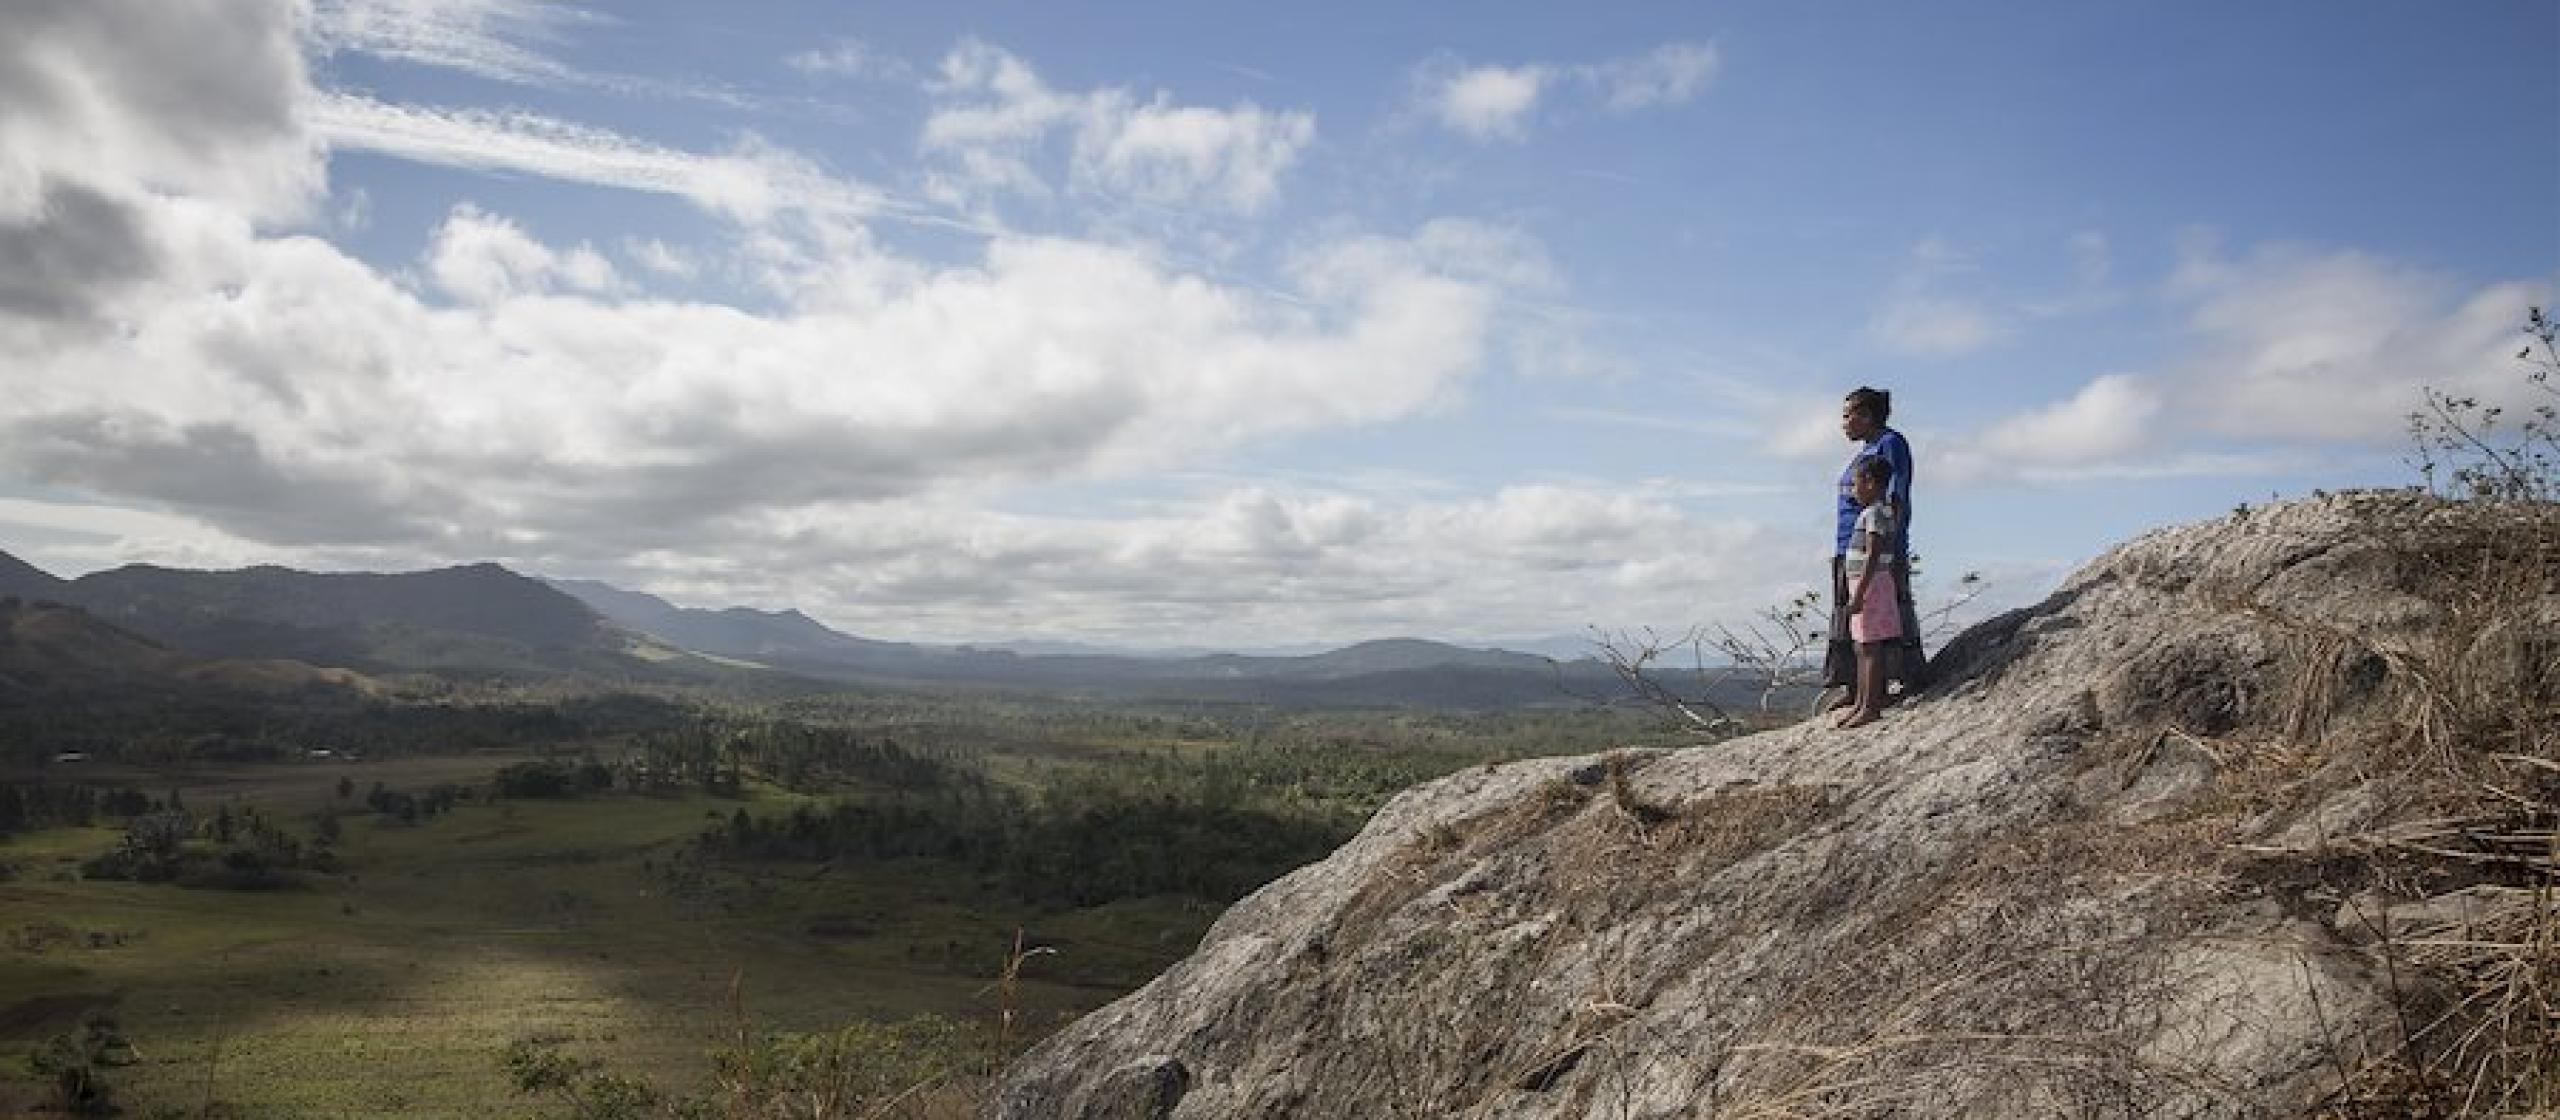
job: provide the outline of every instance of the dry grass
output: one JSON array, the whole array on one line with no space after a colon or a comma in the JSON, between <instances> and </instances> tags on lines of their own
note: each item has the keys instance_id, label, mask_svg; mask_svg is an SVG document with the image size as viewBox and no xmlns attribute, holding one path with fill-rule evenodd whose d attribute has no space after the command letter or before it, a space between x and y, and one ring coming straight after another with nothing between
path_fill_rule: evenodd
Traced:
<instances>
[{"instance_id":1,"label":"dry grass","mask_svg":"<svg viewBox=\"0 0 2560 1120\"><path fill-rule=\"evenodd\" d=\"M2322 1114L2334 1117L2560 1115L2560 633L2560 506L2534 502L2445 503L2393 529L2404 585L2426 588L2444 613L2436 626L2402 641L2345 639L2339 659L2368 654L2384 663L2394 730L2364 763L2395 778L2420 810L2413 817L2332 842L2368 884L2349 904L2374 938L2372 951L2393 981L2402 1035L2397 1048L2348 1069ZM2459 891L2466 904L2450 914L2439 903ZM2317 687L2306 690L2305 709L2320 700Z\"/></svg>"},{"instance_id":2,"label":"dry grass","mask_svg":"<svg viewBox=\"0 0 2560 1120\"><path fill-rule=\"evenodd\" d=\"M1748 1098L1713 1102L1716 1117L1799 1118L1941 1113L1960 1106L1923 1095L1951 1083L2010 1083L2031 1096L1995 1102L2005 1112L2142 1116L2171 1099L2255 1108L2201 1070L2143 1050L2141 1022L2074 1020L2068 1012L2176 1000L2186 981L2157 969L2178 950L2212 943L2203 921L2232 898L2273 897L2303 918L2326 919L2364 903L2377 910L2355 949L2386 979L2395 1024L2381 1044L2319 1003L2307 959L2303 983L2328 1038L2333 1089L2314 1108L2325 1117L2560 1116L2560 639L2560 518L2549 504L2378 503L2392 585L2431 604L2434 618L2399 634L2354 633L2248 602L2222 603L2267 641L2266 655L2229 682L2244 717L2214 733L2123 719L2085 750L2082 779L2103 802L2141 778L2166 750L2195 752L2209 762L2210 780L2143 818L2066 815L1998 840L1929 891L1883 901L1854 964L1806 989L1789 1015L1755 1033L1823 1043L1737 1046L1733 1060L1750 1066ZM2355 795L2373 799L2381 824L2304 847L2270 847L2262 838ZM1823 1009L1837 1000L1870 1007L1887 1005L1867 1022L1841 1022ZM2109 925L2105 911L2156 915L2149 929ZM2060 914L2109 898L2080 929Z\"/></svg>"}]
</instances>

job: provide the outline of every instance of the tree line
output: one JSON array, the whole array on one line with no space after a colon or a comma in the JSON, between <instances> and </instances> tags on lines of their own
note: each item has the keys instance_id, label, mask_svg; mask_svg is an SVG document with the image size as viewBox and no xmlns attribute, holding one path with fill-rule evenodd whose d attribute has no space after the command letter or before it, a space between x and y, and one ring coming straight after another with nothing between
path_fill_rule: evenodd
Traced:
<instances>
[{"instance_id":1,"label":"tree line","mask_svg":"<svg viewBox=\"0 0 2560 1120\"><path fill-rule=\"evenodd\" d=\"M708 857L748 861L935 860L1000 878L1014 896L1049 907L1084 907L1127 898L1180 894L1222 903L1233 901L1282 873L1320 858L1348 836L1358 820L1337 813L1297 810L1223 795L1204 784L1066 781L1033 798L971 774L957 773L939 787L878 791L762 816L742 808L698 837L695 848Z\"/></svg>"}]
</instances>

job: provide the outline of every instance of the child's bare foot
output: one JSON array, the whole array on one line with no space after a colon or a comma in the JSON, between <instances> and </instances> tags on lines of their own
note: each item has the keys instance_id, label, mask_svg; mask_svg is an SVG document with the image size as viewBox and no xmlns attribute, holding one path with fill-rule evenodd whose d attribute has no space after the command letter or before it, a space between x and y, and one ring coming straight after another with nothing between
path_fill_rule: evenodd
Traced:
<instances>
[{"instance_id":1,"label":"child's bare foot","mask_svg":"<svg viewBox=\"0 0 2560 1120\"><path fill-rule=\"evenodd\" d=\"M1876 721L1879 715L1874 711L1861 708L1851 712L1848 716L1835 725L1841 729L1847 729L1859 727Z\"/></svg>"}]
</instances>

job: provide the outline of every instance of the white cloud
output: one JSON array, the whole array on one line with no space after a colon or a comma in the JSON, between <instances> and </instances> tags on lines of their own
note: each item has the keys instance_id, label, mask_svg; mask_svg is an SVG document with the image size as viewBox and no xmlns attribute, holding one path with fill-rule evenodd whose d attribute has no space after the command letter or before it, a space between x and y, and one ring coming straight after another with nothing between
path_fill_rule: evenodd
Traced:
<instances>
[{"instance_id":1,"label":"white cloud","mask_svg":"<svg viewBox=\"0 0 2560 1120\"><path fill-rule=\"evenodd\" d=\"M1488 65L1461 69L1430 79L1425 101L1435 119L1445 126L1475 139L1518 139L1525 135L1525 125L1553 71L1538 65L1510 67Z\"/></svg>"},{"instance_id":2,"label":"white cloud","mask_svg":"<svg viewBox=\"0 0 2560 1120\"><path fill-rule=\"evenodd\" d=\"M1808 460L1841 458L1849 448L1841 429L1841 402L1835 398L1822 398L1818 400L1806 400L1785 412L1781 421L1769 428L1763 446L1773 453L1787 458Z\"/></svg>"},{"instance_id":3,"label":"white cloud","mask_svg":"<svg viewBox=\"0 0 2560 1120\"><path fill-rule=\"evenodd\" d=\"M1944 358L1971 354L2005 341L2013 332L2006 318L1976 298L1948 290L1968 285L1979 269L1969 254L1942 239L1932 236L1915 243L1903 272L1895 278L1867 327L1867 336L1887 352L1911 357Z\"/></svg>"},{"instance_id":4,"label":"white cloud","mask_svg":"<svg viewBox=\"0 0 2560 1120\"><path fill-rule=\"evenodd\" d=\"M937 641L1051 636L1160 645L1173 633L1192 643L1256 646L1412 634L1467 640L1651 626L1673 631L1707 619L1737 619L1812 582L1822 569L1818 540L1791 554L1784 536L1756 524L1700 517L1663 485L1537 485L1422 499L1411 486L1396 496L1261 484L1207 488L1150 509L1072 516L1003 513L930 498L744 509L720 523L721 548L676 543L622 549L585 547L577 540L490 541L491 553L531 572L601 578L695 603L797 606L855 633ZM320 567L401 567L416 553L342 546L282 548L243 539L194 519L104 505L0 500L0 523L58 537L20 550L38 565L64 575L137 559L199 567L281 562Z\"/></svg>"},{"instance_id":5,"label":"white cloud","mask_svg":"<svg viewBox=\"0 0 2560 1120\"><path fill-rule=\"evenodd\" d=\"M700 270L700 265L693 255L656 238L635 238L624 241L623 249L626 258L648 272L677 279L692 279Z\"/></svg>"},{"instance_id":6,"label":"white cloud","mask_svg":"<svg viewBox=\"0 0 2560 1120\"><path fill-rule=\"evenodd\" d=\"M912 72L902 60L883 54L869 44L857 38L844 37L826 46L794 52L784 59L785 64L795 71L811 77L838 77L880 79L904 78Z\"/></svg>"},{"instance_id":7,"label":"white cloud","mask_svg":"<svg viewBox=\"0 0 2560 1120\"><path fill-rule=\"evenodd\" d=\"M1228 110L1173 106L1161 95L1147 105L1112 104L1098 109L1109 121L1078 138L1078 165L1096 181L1127 194L1152 201L1176 203L1205 192L1236 213L1257 213L1278 196L1279 176L1314 137L1313 118L1306 113L1273 113L1248 104Z\"/></svg>"},{"instance_id":8,"label":"white cloud","mask_svg":"<svg viewBox=\"0 0 2560 1120\"><path fill-rule=\"evenodd\" d=\"M1580 65L1538 62L1469 65L1447 54L1417 65L1412 74L1414 109L1439 125L1478 141L1523 139L1534 116L1560 87L1596 93L1604 110L1620 113L1685 103L1695 98L1720 68L1720 51L1714 43L1671 42L1641 53Z\"/></svg>"},{"instance_id":9,"label":"white cloud","mask_svg":"<svg viewBox=\"0 0 2560 1120\"><path fill-rule=\"evenodd\" d=\"M1052 89L1025 61L1001 49L972 39L947 55L932 88L938 104L923 128L921 146L928 155L946 162L935 179L941 198L959 204L1011 193L1046 194L1050 183L1035 167L1052 132L1067 132L1066 185L1072 189L1165 205L1207 204L1235 214L1256 214L1278 197L1280 178L1315 137L1314 118L1306 112L1267 110L1248 102L1224 109L1177 105L1161 91L1144 101L1122 88L1076 94Z\"/></svg>"},{"instance_id":10,"label":"white cloud","mask_svg":"<svg viewBox=\"0 0 2560 1120\"><path fill-rule=\"evenodd\" d=\"M1683 415L1583 407L1549 408L1543 415L1560 422L1642 428L1695 437L1709 437L1720 441L1746 439L1758 433L1756 429L1738 420L1718 417L1693 417Z\"/></svg>"},{"instance_id":11,"label":"white cloud","mask_svg":"<svg viewBox=\"0 0 2560 1120\"><path fill-rule=\"evenodd\" d=\"M591 247L581 245L565 251L552 249L527 236L517 224L467 205L456 208L436 231L425 260L428 274L444 292L469 303L488 305L514 298L546 294L562 288L588 293L608 293L620 286L611 264Z\"/></svg>"},{"instance_id":12,"label":"white cloud","mask_svg":"<svg viewBox=\"0 0 2560 1120\"><path fill-rule=\"evenodd\" d=\"M238 539L196 518L128 507L81 502L0 498L0 525L13 555L51 574L66 578L131 563L148 563L174 567L221 568L311 560L292 551Z\"/></svg>"},{"instance_id":13,"label":"white cloud","mask_svg":"<svg viewBox=\"0 0 2560 1120\"><path fill-rule=\"evenodd\" d=\"M931 638L1057 636L1160 645L1171 632L1199 642L1262 645L1419 633L1464 640L1645 625L1676 628L1711 618L1738 618L1820 573L1819 541L1792 557L1759 525L1702 519L1651 486L1526 486L1441 499L1385 498L1332 490L1251 485L1197 492L1163 508L1118 516L1062 517L978 512L920 501L765 514L745 533L780 544L759 563L709 569L685 554L647 555L598 575L680 593L690 601L796 604L856 632Z\"/></svg>"},{"instance_id":14,"label":"white cloud","mask_svg":"<svg viewBox=\"0 0 2560 1120\"><path fill-rule=\"evenodd\" d=\"M758 222L786 210L855 214L875 212L889 206L884 194L825 173L806 159L748 136L727 154L708 155L664 147L603 130L534 114L390 104L352 94L311 95L304 108L313 135L335 149L374 151L416 161L471 169L527 172L561 180L673 195L738 221Z\"/></svg>"},{"instance_id":15,"label":"white cloud","mask_svg":"<svg viewBox=\"0 0 2560 1120\"><path fill-rule=\"evenodd\" d=\"M2233 259L2208 248L2191 248L2170 284L2170 296L2186 307L2194 353L2181 364L2180 396L2208 428L2234 436L2392 444L2405 440L2406 416L2422 406L2421 389L2426 386L2499 404L2517 404L2528 389L2513 360L2527 306L2550 304L2549 282L2513 281L2464 290L2444 278L2362 253L2269 246Z\"/></svg>"},{"instance_id":16,"label":"white cloud","mask_svg":"<svg viewBox=\"0 0 2560 1120\"><path fill-rule=\"evenodd\" d=\"M1693 99L1720 68L1720 53L1714 43L1666 43L1643 54L1610 60L1584 69L1585 77L1602 87L1606 108L1619 112L1688 102Z\"/></svg>"},{"instance_id":17,"label":"white cloud","mask_svg":"<svg viewBox=\"0 0 2560 1120\"><path fill-rule=\"evenodd\" d=\"M569 45L571 29L613 23L612 17L579 5L551 0L313 0L307 22L310 43L323 58L342 53L357 53L405 64L449 70L492 81L553 89L578 88L651 98L685 98L744 108L754 103L731 90L697 82L585 69L563 60L558 52Z\"/></svg>"},{"instance_id":18,"label":"white cloud","mask_svg":"<svg viewBox=\"0 0 2560 1120\"><path fill-rule=\"evenodd\" d=\"M354 51L415 64L451 69L494 80L537 85L572 84L580 79L574 70L531 44L557 41L563 28L595 18L569 5L541 0L317 0L310 24L315 44L325 52Z\"/></svg>"},{"instance_id":19,"label":"white cloud","mask_svg":"<svg viewBox=\"0 0 2560 1120\"><path fill-rule=\"evenodd\" d=\"M1984 433L1975 444L1982 452L2000 458L2040 463L2114 459L2140 449L2150 442L2153 422L2163 412L2162 394L2144 377L2133 374L2109 374L2095 378L2066 400L2004 420Z\"/></svg>"},{"instance_id":20,"label":"white cloud","mask_svg":"<svg viewBox=\"0 0 2560 1120\"><path fill-rule=\"evenodd\" d=\"M2433 275L2362 253L2270 246L2235 256L2192 243L2164 294L2187 314L2184 335L2164 374L2113 373L2093 378L2064 400L2006 417L1952 443L1936 467L1939 478L1973 483L2018 479L2041 482L2310 473L2342 449L2373 450L2405 446L2407 416L2422 405L2426 386L2513 408L2532 391L2514 357L2525 309L2551 298L2548 284L2515 280L2466 290Z\"/></svg>"},{"instance_id":21,"label":"white cloud","mask_svg":"<svg viewBox=\"0 0 2560 1120\"><path fill-rule=\"evenodd\" d=\"M292 3L172 4L143 0L24 0L9 7L7 33L0 38L0 189L0 223L38 223L53 193L72 183L117 205L146 190L177 193L219 202L260 219L286 220L301 216L323 181L317 154L296 127L294 90L304 81Z\"/></svg>"},{"instance_id":22,"label":"white cloud","mask_svg":"<svg viewBox=\"0 0 2560 1120\"><path fill-rule=\"evenodd\" d=\"M1889 351L1903 355L1938 358L1960 356L1980 351L2006 338L2010 331L1983 306L1960 298L1903 293L1888 299L1869 326L1869 336Z\"/></svg>"},{"instance_id":23,"label":"white cloud","mask_svg":"<svg viewBox=\"0 0 2560 1120\"><path fill-rule=\"evenodd\" d=\"M1497 287L1440 269L1424 239L1367 238L1310 249L1301 265L1302 302L1281 302L1180 274L1127 250L1060 240L998 239L969 267L910 270L898 285L849 304L759 315L713 304L593 300L580 292L613 287L612 272L592 250L547 248L496 216L461 210L439 232L425 271L462 304L438 308L314 239L262 239L242 224L195 212L171 218L170 256L215 284L172 284L118 303L119 331L52 340L0 331L37 373L37 388L0 403L0 455L26 477L130 500L180 505L245 538L295 544L388 545L506 554L532 539L661 545L719 537L706 528L745 509L889 499L993 482L1111 475L1299 431L1388 420L1439 405L1481 366Z\"/></svg>"},{"instance_id":24,"label":"white cloud","mask_svg":"<svg viewBox=\"0 0 2560 1120\"><path fill-rule=\"evenodd\" d=\"M1413 416L1456 401L1501 346L1500 308L1561 286L1538 243L1505 226L1442 220L1396 234L1325 235L1294 247L1274 294L1108 244L992 233L957 262L900 257L865 230L895 202L766 144L706 156L539 116L405 106L313 91L290 50L293 5L244 3L204 18L260 26L282 55L235 54L218 76L260 111L198 121L154 103L155 61L195 45L185 26L91 72L75 110L10 113L10 165L40 201L0 234L100 251L58 256L63 271L101 277L73 307L30 285L0 286L0 338L17 370L0 402L0 476L84 498L0 505L0 520L59 536L50 559L400 567L470 558L698 591L704 601L800 603L849 625L913 636L1067 633L1145 641L1175 627L1208 640L1277 641L1379 631L1489 636L1695 619L1723 593L1793 577L1756 528L1703 521L1661 487L1540 486L1451 499L1233 486L1195 493L1168 509L1070 519L985 512L987 496L1187 464L1256 442ZM319 199L325 147L669 194L739 224L737 267L791 297L769 310L635 295L595 247L544 241L510 215L468 205L449 212L410 276L389 274L316 237L269 224ZM953 67L936 154L1063 140L1067 189L1189 199L1242 212L1271 205L1281 174L1312 140L1311 118L1246 106L1212 112L1110 90L1060 95L998 52ZM706 262L654 239L613 242L627 271L681 277ZM33 23L0 57L49 58L69 41ZM233 141L204 146L164 132L225 122ZM78 25L86 8L43 12Z\"/></svg>"},{"instance_id":25,"label":"white cloud","mask_svg":"<svg viewBox=\"0 0 2560 1120\"><path fill-rule=\"evenodd\" d=\"M1146 253L1092 242L993 235L956 265L896 256L862 227L875 199L785 151L752 144L720 157L673 150L546 118L429 110L313 94L288 52L277 66L225 68L222 79L267 89L253 104L303 108L328 141L425 160L668 193L745 224L736 261L790 299L777 310L630 297L612 265L591 246L545 244L507 216L468 206L451 212L422 259L419 274L454 302L439 303L316 237L275 235L249 219L262 198L228 194L235 151L191 150L152 131L192 124L152 103L153 58L95 74L85 127L171 162L161 181L206 193L136 192L129 163L84 164L71 144L30 149L101 187L54 194L40 224L0 235L92 249L45 258L98 280L75 306L39 284L0 285L0 340L21 372L0 402L0 460L9 476L126 504L182 510L232 538L327 555L390 551L424 559L758 548L725 528L816 507L940 500L1024 481L1108 477L1305 431L1386 421L1443 405L1482 367L1502 293L1543 275L1536 247L1493 227L1434 222L1405 237L1343 237L1304 245L1282 297L1174 269ZM1246 201L1261 189L1234 165L1259 160L1240 141L1270 121L1194 143L1192 117L1131 104L1108 138L1146 121L1119 155L1096 155L1097 166L1128 172L1209 147L1241 154L1198 176ZM256 122L279 163L308 162L313 144L285 110ZM11 116L23 136L68 132L66 125ZM26 58L62 48L42 36L12 44ZM290 5L277 3L270 31L290 41ZM181 34L145 41L176 54L195 45ZM66 37L99 30L65 16Z\"/></svg>"}]
</instances>

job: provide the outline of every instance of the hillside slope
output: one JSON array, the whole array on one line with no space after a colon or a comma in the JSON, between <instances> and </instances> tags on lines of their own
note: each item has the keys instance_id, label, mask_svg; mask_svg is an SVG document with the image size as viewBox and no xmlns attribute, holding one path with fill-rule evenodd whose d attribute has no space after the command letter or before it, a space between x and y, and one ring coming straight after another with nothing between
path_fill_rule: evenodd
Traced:
<instances>
[{"instance_id":1,"label":"hillside slope","mask_svg":"<svg viewBox=\"0 0 2560 1120\"><path fill-rule=\"evenodd\" d=\"M1007 1117L2286 1116L2385 1077L2399 1037L2460 995L2444 946L2531 943L2530 929L2556 930L2550 861L2531 854L2560 798L2560 749L2549 732L2560 687L2560 547L2527 552L2525 577L2487 592L2447 523L2471 512L2398 493L2323 498L2152 533L2100 557L2043 603L1974 628L1943 653L1937 687L1874 726L1843 732L1807 724L1699 749L1519 763L1452 776L1399 795L1351 843L1230 908L1191 956L1142 989L1055 1034L1009 1070L994 1113ZM2442 1092L2535 1092L2529 1062L2480 1049ZM2452 774L2475 774L2525 807L2506 816L2460 799ZM2481 996L2447 1022L2467 1025L2495 1002Z\"/></svg>"},{"instance_id":2,"label":"hillside slope","mask_svg":"<svg viewBox=\"0 0 2560 1120\"><path fill-rule=\"evenodd\" d=\"M106 623L79 608L52 603L32 603L9 597L0 599L0 705L25 699L60 703L63 699L112 693L129 698L138 690L202 689L247 695L319 688L343 689L350 696L379 692L377 684L347 670L320 668L294 661L206 659L185 656L141 636Z\"/></svg>"},{"instance_id":3,"label":"hillside slope","mask_svg":"<svg viewBox=\"0 0 2560 1120\"><path fill-rule=\"evenodd\" d=\"M81 607L107 622L200 658L283 659L376 672L411 670L545 674L589 672L624 674L644 667L626 654L633 640L571 596L490 563L406 573L310 573L270 565L229 571L195 571L134 564L61 582L11 561L0 565L35 596Z\"/></svg>"}]
</instances>

